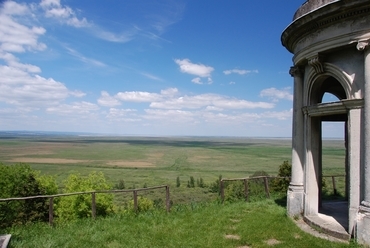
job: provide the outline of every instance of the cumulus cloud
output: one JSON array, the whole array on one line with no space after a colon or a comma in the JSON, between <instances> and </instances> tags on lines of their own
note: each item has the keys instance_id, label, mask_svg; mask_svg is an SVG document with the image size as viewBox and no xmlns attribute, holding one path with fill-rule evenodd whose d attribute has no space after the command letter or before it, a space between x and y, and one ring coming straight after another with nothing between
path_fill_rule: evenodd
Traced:
<instances>
[{"instance_id":1,"label":"cumulus cloud","mask_svg":"<svg viewBox=\"0 0 370 248\"><path fill-rule=\"evenodd\" d=\"M98 100L98 104L102 106L112 107L116 106L121 105L121 102L115 98L109 95L109 93L105 91L102 91L101 94L100 98Z\"/></svg>"},{"instance_id":2,"label":"cumulus cloud","mask_svg":"<svg viewBox=\"0 0 370 248\"><path fill-rule=\"evenodd\" d=\"M120 92L116 94L116 98L122 101L135 102L148 102L155 101L161 98L161 97L159 94L155 93L144 92L138 91L128 91L124 92Z\"/></svg>"},{"instance_id":3,"label":"cumulus cloud","mask_svg":"<svg viewBox=\"0 0 370 248\"><path fill-rule=\"evenodd\" d=\"M207 108L214 107L220 109L242 109L265 108L273 108L275 104L264 102L254 102L232 98L216 94L199 94L201 95L188 96L184 96L176 98L169 99L165 99L161 101L151 102L150 107L154 108L171 109L194 109Z\"/></svg>"},{"instance_id":4,"label":"cumulus cloud","mask_svg":"<svg viewBox=\"0 0 370 248\"><path fill-rule=\"evenodd\" d=\"M57 106L49 107L46 110L51 113L59 114L63 115L67 115L74 114L72 115L84 114L88 114L88 113L96 111L100 109L99 106L93 103L83 101L81 102L76 102L72 104L61 104Z\"/></svg>"},{"instance_id":5,"label":"cumulus cloud","mask_svg":"<svg viewBox=\"0 0 370 248\"><path fill-rule=\"evenodd\" d=\"M288 87L280 90L275 88L271 88L265 89L260 92L260 96L263 97L267 97L271 99L275 102L279 101L280 99L289 100L293 101L293 95L290 93L292 88Z\"/></svg>"},{"instance_id":6,"label":"cumulus cloud","mask_svg":"<svg viewBox=\"0 0 370 248\"><path fill-rule=\"evenodd\" d=\"M60 0L42 0L40 3L41 8L45 11L45 16L49 18L53 18L65 24L78 28L90 26L90 25L86 19L87 18L83 18L79 19L76 15L76 14L69 6L65 6L61 5Z\"/></svg>"},{"instance_id":7,"label":"cumulus cloud","mask_svg":"<svg viewBox=\"0 0 370 248\"><path fill-rule=\"evenodd\" d=\"M20 105L52 105L57 104L68 96L69 92L65 85L50 78L47 79L37 75L31 75L27 72L18 68L7 66L0 66L0 83L0 100L9 104Z\"/></svg>"},{"instance_id":8,"label":"cumulus cloud","mask_svg":"<svg viewBox=\"0 0 370 248\"><path fill-rule=\"evenodd\" d=\"M45 28L29 25L31 26L27 26L18 22L13 18L21 14L30 14L28 6L23 4L19 4L15 2L11 1L5 1L0 10L0 50L4 52L16 52L18 53L27 51L38 50L43 50L47 47L45 44L38 41L38 37L46 32Z\"/></svg>"},{"instance_id":9,"label":"cumulus cloud","mask_svg":"<svg viewBox=\"0 0 370 248\"><path fill-rule=\"evenodd\" d=\"M78 91L71 91L62 83L52 78L45 78L39 75L41 72L41 68L35 65L21 62L19 58L14 55L18 53L37 52L45 50L48 47L38 39L45 34L46 30L42 27L33 25L31 21L35 19L34 10L34 5L21 4L13 1L6 1L0 7L0 59L5 63L0 65L0 103L2 102L19 107L30 107L34 109L38 109L57 106L63 101L70 96L81 97L86 94ZM43 2L50 6L60 6L60 1L47 0Z\"/></svg>"},{"instance_id":10,"label":"cumulus cloud","mask_svg":"<svg viewBox=\"0 0 370 248\"><path fill-rule=\"evenodd\" d=\"M198 77L211 77L211 74L214 69L213 67L204 65L202 64L196 64L192 63L189 59L175 59L175 63L179 65L180 69L181 72L197 76Z\"/></svg>"},{"instance_id":11,"label":"cumulus cloud","mask_svg":"<svg viewBox=\"0 0 370 248\"><path fill-rule=\"evenodd\" d=\"M226 70L222 72L226 75L229 75L233 73L236 74L243 75L253 73L258 73L258 70L243 70L237 69L234 69L230 70Z\"/></svg>"}]
</instances>

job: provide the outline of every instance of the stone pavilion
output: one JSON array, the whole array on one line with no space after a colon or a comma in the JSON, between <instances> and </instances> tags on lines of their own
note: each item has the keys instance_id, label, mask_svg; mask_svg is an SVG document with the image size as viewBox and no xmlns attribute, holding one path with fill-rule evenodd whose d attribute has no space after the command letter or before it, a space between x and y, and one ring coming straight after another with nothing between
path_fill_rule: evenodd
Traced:
<instances>
[{"instance_id":1,"label":"stone pavilion","mask_svg":"<svg viewBox=\"0 0 370 248\"><path fill-rule=\"evenodd\" d=\"M287 198L287 211L290 216L302 216L306 222L328 229L332 234L343 237L354 237L359 243L370 245L370 0L308 0L296 11L292 22L282 33L281 40L284 47L293 54L293 65L289 71L294 79L292 150L292 175ZM322 214L323 202L321 198L322 169L326 166L322 161L322 122L343 122L344 144L346 154L343 169L346 173L346 194L345 209L341 214L345 221L339 223L344 230L337 231L335 225L331 225L330 213ZM328 94L336 97L334 101L323 101ZM332 205L332 216L336 214L335 201Z\"/></svg>"}]
</instances>

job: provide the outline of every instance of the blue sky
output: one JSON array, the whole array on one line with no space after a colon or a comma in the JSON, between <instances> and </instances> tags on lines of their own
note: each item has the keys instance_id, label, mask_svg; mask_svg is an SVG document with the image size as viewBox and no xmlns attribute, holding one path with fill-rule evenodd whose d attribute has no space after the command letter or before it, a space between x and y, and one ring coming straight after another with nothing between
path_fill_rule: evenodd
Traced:
<instances>
[{"instance_id":1,"label":"blue sky","mask_svg":"<svg viewBox=\"0 0 370 248\"><path fill-rule=\"evenodd\" d=\"M114 0L96 1L74 0L42 0L38 1L4 1L0 6L0 130L60 131L67 132L86 132L129 135L192 136L236 136L291 137L293 79L288 72L292 62L292 55L281 45L280 34L290 24L294 13L304 1L188 0ZM326 127L326 136L341 136L343 127L329 123Z\"/></svg>"}]
</instances>

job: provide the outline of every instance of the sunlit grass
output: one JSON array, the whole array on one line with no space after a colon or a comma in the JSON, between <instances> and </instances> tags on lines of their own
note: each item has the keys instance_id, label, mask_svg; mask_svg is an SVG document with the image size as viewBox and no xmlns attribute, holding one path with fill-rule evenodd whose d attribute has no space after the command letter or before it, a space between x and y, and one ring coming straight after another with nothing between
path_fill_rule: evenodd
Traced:
<instances>
[{"instance_id":1,"label":"sunlit grass","mask_svg":"<svg viewBox=\"0 0 370 248\"><path fill-rule=\"evenodd\" d=\"M171 213L158 210L137 214L114 215L104 219L99 217L97 220L85 219L70 223L51 227L46 224L37 224L13 228L7 231L12 234L11 247L140 247L252 247L271 247L271 241L277 247L356 247L355 244L336 243L314 237L300 230L291 219L286 216L286 209L271 200L262 200L248 203L242 202L221 204L217 203L196 203L185 205L178 205L173 207Z\"/></svg>"}]
</instances>

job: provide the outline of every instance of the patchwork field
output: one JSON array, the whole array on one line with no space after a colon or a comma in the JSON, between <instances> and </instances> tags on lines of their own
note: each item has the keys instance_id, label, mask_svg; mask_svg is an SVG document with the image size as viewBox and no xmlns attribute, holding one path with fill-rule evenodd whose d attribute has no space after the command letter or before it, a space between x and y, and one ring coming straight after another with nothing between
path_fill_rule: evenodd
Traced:
<instances>
[{"instance_id":1,"label":"patchwork field","mask_svg":"<svg viewBox=\"0 0 370 248\"><path fill-rule=\"evenodd\" d=\"M78 173L86 175L93 171L102 171L112 185L123 179L127 188L169 184L172 192L185 191L187 182L191 176L197 179L202 178L206 184L214 182L221 174L223 178L247 177L258 171L264 171L271 175L276 175L280 164L285 160L291 161L291 139L221 138L210 137L204 138L196 137L174 138L132 137L89 137L67 136L34 136L28 137L22 136L0 137L0 162L5 164L26 163L42 173L55 176L59 184L71 173ZM323 145L323 161L324 175L344 174L344 166L345 152L343 140L324 140ZM182 184L179 188L175 188L177 176ZM192 194L191 198L198 194ZM201 191L203 189L193 189Z\"/></svg>"}]
</instances>

